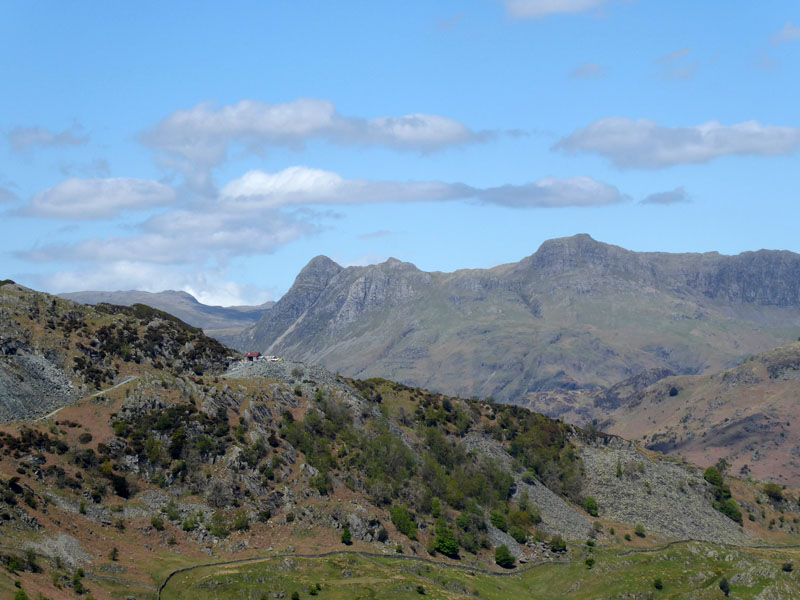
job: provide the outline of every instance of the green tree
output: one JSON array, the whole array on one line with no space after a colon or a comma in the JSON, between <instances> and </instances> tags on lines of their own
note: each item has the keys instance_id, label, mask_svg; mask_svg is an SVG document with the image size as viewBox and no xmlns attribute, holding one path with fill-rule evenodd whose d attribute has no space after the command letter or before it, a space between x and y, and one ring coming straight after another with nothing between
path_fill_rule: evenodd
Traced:
<instances>
[{"instance_id":1,"label":"green tree","mask_svg":"<svg viewBox=\"0 0 800 600\"><path fill-rule=\"evenodd\" d=\"M513 567L515 563L515 559L511 553L506 545L502 545L497 547L495 551L495 560L498 565L504 568L509 568Z\"/></svg>"},{"instance_id":2,"label":"green tree","mask_svg":"<svg viewBox=\"0 0 800 600\"><path fill-rule=\"evenodd\" d=\"M445 555L454 558L458 556L459 548L459 544L453 532L446 524L443 518L440 518L437 523L436 527L435 550L440 552Z\"/></svg>"},{"instance_id":3,"label":"green tree","mask_svg":"<svg viewBox=\"0 0 800 600\"><path fill-rule=\"evenodd\" d=\"M341 542L346 545L352 544L352 535L349 526L345 526L345 527L341 535Z\"/></svg>"},{"instance_id":4,"label":"green tree","mask_svg":"<svg viewBox=\"0 0 800 600\"><path fill-rule=\"evenodd\" d=\"M773 501L780 502L784 500L781 486L771 482L765 484L762 489L767 496Z\"/></svg>"}]
</instances>

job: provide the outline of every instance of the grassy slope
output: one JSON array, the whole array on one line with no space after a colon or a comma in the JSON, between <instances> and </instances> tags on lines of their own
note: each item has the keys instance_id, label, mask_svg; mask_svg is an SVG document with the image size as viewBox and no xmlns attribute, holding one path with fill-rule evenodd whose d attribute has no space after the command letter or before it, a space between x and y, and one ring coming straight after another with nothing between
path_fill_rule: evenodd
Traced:
<instances>
[{"instance_id":1,"label":"grassy slope","mask_svg":"<svg viewBox=\"0 0 800 600\"><path fill-rule=\"evenodd\" d=\"M799 574L781 571L781 563L798 561L798 550L733 550L707 544L691 543L648 552L626 554L612 549L572 550L570 564L545 564L531 568L517 575L505 577L389 558L375 558L341 554L321 559L278 558L250 564L200 568L177 576L170 581L161 597L167 600L218 598L258 598L268 594L284 592L286 599L296 592L303 598L308 598L310 589L319 583L322 588L316 597L335 599L399 598L418 598L422 587L426 597L441 599L474 598L494 599L521 598L541 599L560 598L590 599L655 592L654 580L659 577L664 584L657 597L672 598L686 597L690 592L692 598L720 598L718 583L723 576L734 582L731 587L734 598L753 598L767 590L776 598L790 598L800 590ZM585 564L584 558L591 556L597 561L590 570Z\"/></svg>"}]
</instances>

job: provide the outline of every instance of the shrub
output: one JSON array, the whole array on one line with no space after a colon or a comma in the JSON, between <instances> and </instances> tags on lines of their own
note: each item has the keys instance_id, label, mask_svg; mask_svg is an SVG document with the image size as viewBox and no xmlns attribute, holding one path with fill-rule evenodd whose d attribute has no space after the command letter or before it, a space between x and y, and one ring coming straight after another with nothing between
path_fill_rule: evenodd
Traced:
<instances>
[{"instance_id":1,"label":"shrub","mask_svg":"<svg viewBox=\"0 0 800 600\"><path fill-rule=\"evenodd\" d=\"M85 432L80 434L78 438L78 442L82 444L86 444L92 441L93 437L91 433L87 432Z\"/></svg>"},{"instance_id":2,"label":"shrub","mask_svg":"<svg viewBox=\"0 0 800 600\"><path fill-rule=\"evenodd\" d=\"M398 531L413 540L417 538L417 526L412 518L408 508L404 505L392 508L391 513L391 518L392 522Z\"/></svg>"},{"instance_id":3,"label":"shrub","mask_svg":"<svg viewBox=\"0 0 800 600\"><path fill-rule=\"evenodd\" d=\"M642 538L646 537L644 525L638 524L635 527L634 533L639 537L643 537Z\"/></svg>"},{"instance_id":4,"label":"shrub","mask_svg":"<svg viewBox=\"0 0 800 600\"><path fill-rule=\"evenodd\" d=\"M502 544L501 546L497 547L495 551L495 563L504 568L510 568L514 566L515 562L515 558L511 554L507 546Z\"/></svg>"},{"instance_id":5,"label":"shrub","mask_svg":"<svg viewBox=\"0 0 800 600\"><path fill-rule=\"evenodd\" d=\"M704 473L704 479L713 486L717 488L723 487L724 483L722 475L719 470L715 467L711 466L706 469Z\"/></svg>"},{"instance_id":6,"label":"shrub","mask_svg":"<svg viewBox=\"0 0 800 600\"><path fill-rule=\"evenodd\" d=\"M793 570L793 563L789 562L787 562L782 564L782 571L787 572L792 572Z\"/></svg>"},{"instance_id":7,"label":"shrub","mask_svg":"<svg viewBox=\"0 0 800 600\"><path fill-rule=\"evenodd\" d=\"M587 568L592 569L595 563L595 559L593 557L589 557L585 559L585 563L587 567Z\"/></svg>"},{"instance_id":8,"label":"shrub","mask_svg":"<svg viewBox=\"0 0 800 600\"><path fill-rule=\"evenodd\" d=\"M656 590L662 590L663 588L663 583L662 578L658 577L654 579L653 584L653 585Z\"/></svg>"},{"instance_id":9,"label":"shrub","mask_svg":"<svg viewBox=\"0 0 800 600\"><path fill-rule=\"evenodd\" d=\"M784 499L781 487L779 485L770 482L764 485L762 489L765 494L772 500L776 502L780 502L784 500Z\"/></svg>"},{"instance_id":10,"label":"shrub","mask_svg":"<svg viewBox=\"0 0 800 600\"><path fill-rule=\"evenodd\" d=\"M727 578L723 577L720 581L719 583L719 587L725 596L726 597L728 597L730 592L730 586L728 581Z\"/></svg>"},{"instance_id":11,"label":"shrub","mask_svg":"<svg viewBox=\"0 0 800 600\"><path fill-rule=\"evenodd\" d=\"M528 534L526 530L521 527L517 526L513 526L509 529L509 533L518 543L523 544L527 540Z\"/></svg>"},{"instance_id":12,"label":"shrub","mask_svg":"<svg viewBox=\"0 0 800 600\"><path fill-rule=\"evenodd\" d=\"M495 511L490 512L490 521L492 525L504 532L506 532L508 528L507 523L505 517L502 513Z\"/></svg>"},{"instance_id":13,"label":"shrub","mask_svg":"<svg viewBox=\"0 0 800 600\"><path fill-rule=\"evenodd\" d=\"M550 541L550 547L551 551L556 552L566 552L566 543L560 535L554 535Z\"/></svg>"},{"instance_id":14,"label":"shrub","mask_svg":"<svg viewBox=\"0 0 800 600\"><path fill-rule=\"evenodd\" d=\"M15 593L13 597L13 600L29 600L28 595L22 589L18 589Z\"/></svg>"},{"instance_id":15,"label":"shrub","mask_svg":"<svg viewBox=\"0 0 800 600\"><path fill-rule=\"evenodd\" d=\"M164 529L164 522L162 518L156 515L155 515L151 517L151 525L158 531L163 531Z\"/></svg>"},{"instance_id":16,"label":"shrub","mask_svg":"<svg viewBox=\"0 0 800 600\"><path fill-rule=\"evenodd\" d=\"M597 501L591 496L588 496L584 499L583 506L586 511L590 516L597 517L599 508Z\"/></svg>"},{"instance_id":17,"label":"shrub","mask_svg":"<svg viewBox=\"0 0 800 600\"><path fill-rule=\"evenodd\" d=\"M246 512L241 510L235 514L233 524L233 528L237 531L244 531L249 529L249 521L248 516Z\"/></svg>"}]
</instances>

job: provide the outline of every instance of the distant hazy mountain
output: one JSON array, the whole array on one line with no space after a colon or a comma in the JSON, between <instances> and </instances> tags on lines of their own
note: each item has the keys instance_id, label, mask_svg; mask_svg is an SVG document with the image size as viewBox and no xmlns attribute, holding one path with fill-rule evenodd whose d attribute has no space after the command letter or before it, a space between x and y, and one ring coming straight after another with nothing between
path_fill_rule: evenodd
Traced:
<instances>
[{"instance_id":1,"label":"distant hazy mountain","mask_svg":"<svg viewBox=\"0 0 800 600\"><path fill-rule=\"evenodd\" d=\"M84 291L60 294L60 297L85 304L95 305L99 303L106 303L127 306L139 303L167 312L196 327L202 328L207 334L222 338L232 335L254 324L273 306L275 302L268 302L258 306L237 306L225 307L204 305L185 291L164 291L156 293L134 290L109 292L105 291Z\"/></svg>"},{"instance_id":2,"label":"distant hazy mountain","mask_svg":"<svg viewBox=\"0 0 800 600\"><path fill-rule=\"evenodd\" d=\"M518 262L489 269L428 273L393 258L379 265L343 268L323 255L312 260L300 273L291 289L260 321L229 342L241 350L255 350L322 365L351 377L379 376L448 393L510 400L540 390L590 388L614 384L648 369L666 369L677 374L696 374L730 367L745 357L795 340L800 332L800 255L783 251L746 252L739 255L639 253L596 241L586 234L544 242L536 253Z\"/></svg>"}]
</instances>

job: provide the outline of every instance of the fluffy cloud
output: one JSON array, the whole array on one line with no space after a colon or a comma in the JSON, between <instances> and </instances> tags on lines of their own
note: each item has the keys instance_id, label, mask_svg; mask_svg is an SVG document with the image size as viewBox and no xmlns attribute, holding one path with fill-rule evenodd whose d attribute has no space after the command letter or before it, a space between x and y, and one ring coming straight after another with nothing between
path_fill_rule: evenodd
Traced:
<instances>
[{"instance_id":1,"label":"fluffy cloud","mask_svg":"<svg viewBox=\"0 0 800 600\"><path fill-rule=\"evenodd\" d=\"M778 45L800 38L800 27L794 26L792 22L788 21L778 33L773 36L772 40L774 44Z\"/></svg>"},{"instance_id":2,"label":"fluffy cloud","mask_svg":"<svg viewBox=\"0 0 800 600\"><path fill-rule=\"evenodd\" d=\"M597 8L606 3L606 0L504 0L507 13L513 18L519 19L534 18L541 18L552 14L565 13L571 14L583 12Z\"/></svg>"},{"instance_id":3,"label":"fluffy cloud","mask_svg":"<svg viewBox=\"0 0 800 600\"><path fill-rule=\"evenodd\" d=\"M440 182L409 182L369 181L357 179L345 179L336 173L296 165L274 174L254 170L227 184L221 191L221 198L233 207L248 208L275 208L288 205L353 204L397 202L436 201L464 198L474 195L471 187L461 184L451 184Z\"/></svg>"},{"instance_id":4,"label":"fluffy cloud","mask_svg":"<svg viewBox=\"0 0 800 600\"><path fill-rule=\"evenodd\" d=\"M485 132L474 132L458 121L438 115L414 114L397 117L381 117L370 120L339 115L331 101L320 99L298 99L287 103L272 104L251 100L244 100L232 105L217 107L208 103L202 103L190 109L176 111L164 119L153 129L142 136L143 143L198 166L211 167L224 162L231 143L239 143L254 151L271 146L299 148L307 141L314 139L324 139L340 144L383 145L399 149L427 152L486 139L490 135Z\"/></svg>"},{"instance_id":5,"label":"fluffy cloud","mask_svg":"<svg viewBox=\"0 0 800 600\"><path fill-rule=\"evenodd\" d=\"M669 205L679 203L687 203L691 201L684 187L679 187L669 191L650 194L640 201L640 204Z\"/></svg>"},{"instance_id":6,"label":"fluffy cloud","mask_svg":"<svg viewBox=\"0 0 800 600\"><path fill-rule=\"evenodd\" d=\"M51 131L43 127L37 126L30 127L15 127L4 135L14 151L21 152L37 147L77 146L82 145L88 142L89 137L79 135L76 127L57 133Z\"/></svg>"},{"instance_id":7,"label":"fluffy cloud","mask_svg":"<svg viewBox=\"0 0 800 600\"><path fill-rule=\"evenodd\" d=\"M655 121L644 119L635 120L613 117L599 120L559 141L552 149L570 152L584 152L596 154L607 158L620 167L654 169L681 164L701 164L720 157L734 155L751 155L770 156L787 155L795 151L800 143L800 128L768 126L755 121L726 126L714 121L691 127L662 127Z\"/></svg>"},{"instance_id":8,"label":"fluffy cloud","mask_svg":"<svg viewBox=\"0 0 800 600\"><path fill-rule=\"evenodd\" d=\"M544 178L532 183L521 185L508 185L480 190L477 195L483 202L515 208L544 208L597 206L615 204L626 201L627 197L614 186L585 176L569 178Z\"/></svg>"},{"instance_id":9,"label":"fluffy cloud","mask_svg":"<svg viewBox=\"0 0 800 600\"><path fill-rule=\"evenodd\" d=\"M228 183L214 199L181 197L181 204L143 220L130 236L89 238L75 242L38 245L14 256L32 262L60 264L79 263L85 268L61 272L46 284L50 290L133 288L151 290L179 287L208 302L213 294L215 304L231 304L238 291L228 291L223 301L224 279L220 274L213 284L192 282L197 273L223 273L237 257L269 254L305 236L320 232L330 215L316 213L311 207L394 202L436 202L462 200L518 208L537 208L608 205L627 200L614 186L586 177L540 179L534 183L479 189L461 183L373 181L344 178L335 173L298 165L276 173L251 171ZM28 210L49 216L113 214L124 209L141 208L152 195L151 206L170 202L176 197L172 190L150 180L68 180L34 197ZM391 235L387 230L363 236L369 238ZM132 194L129 189L155 190L151 193Z\"/></svg>"},{"instance_id":10,"label":"fluffy cloud","mask_svg":"<svg viewBox=\"0 0 800 600\"><path fill-rule=\"evenodd\" d=\"M77 220L94 220L111 218L124 211L136 211L174 204L176 196L174 191L171 187L154 181L131 178L87 179L70 178L32 197L29 205L22 212L26 215L31 216Z\"/></svg>"}]
</instances>

